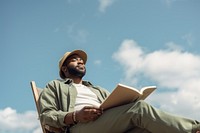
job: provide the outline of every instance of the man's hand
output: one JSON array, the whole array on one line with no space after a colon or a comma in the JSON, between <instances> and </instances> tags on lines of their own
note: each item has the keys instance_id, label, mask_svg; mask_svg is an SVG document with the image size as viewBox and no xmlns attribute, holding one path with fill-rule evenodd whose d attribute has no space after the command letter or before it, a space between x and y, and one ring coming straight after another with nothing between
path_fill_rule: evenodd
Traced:
<instances>
[{"instance_id":1,"label":"man's hand","mask_svg":"<svg viewBox=\"0 0 200 133\"><path fill-rule=\"evenodd\" d=\"M87 123L85 122L93 121L97 119L98 119L98 117L102 115L103 111L102 109L96 107L86 106L85 107L78 111L76 111L76 120L82 123Z\"/></svg>"}]
</instances>

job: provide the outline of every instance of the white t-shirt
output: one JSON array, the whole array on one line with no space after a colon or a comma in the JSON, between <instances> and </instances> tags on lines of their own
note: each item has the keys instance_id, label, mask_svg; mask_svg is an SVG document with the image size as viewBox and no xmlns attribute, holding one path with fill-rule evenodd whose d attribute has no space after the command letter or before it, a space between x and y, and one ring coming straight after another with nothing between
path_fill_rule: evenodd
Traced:
<instances>
[{"instance_id":1,"label":"white t-shirt","mask_svg":"<svg viewBox=\"0 0 200 133\"><path fill-rule=\"evenodd\" d=\"M77 91L77 96L75 104L75 110L79 110L83 108L85 106L92 106L99 107L100 105L100 100L99 102L98 98L95 93L94 93L86 86L82 84L77 84L73 83L73 84L75 87Z\"/></svg>"}]
</instances>

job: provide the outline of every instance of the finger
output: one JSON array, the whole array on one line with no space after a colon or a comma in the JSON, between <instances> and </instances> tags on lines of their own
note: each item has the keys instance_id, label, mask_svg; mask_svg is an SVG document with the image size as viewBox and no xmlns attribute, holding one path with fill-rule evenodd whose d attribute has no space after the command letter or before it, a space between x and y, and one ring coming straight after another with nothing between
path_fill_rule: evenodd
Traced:
<instances>
[{"instance_id":1,"label":"finger","mask_svg":"<svg viewBox=\"0 0 200 133\"><path fill-rule=\"evenodd\" d=\"M84 109L99 109L99 108L92 106L85 106Z\"/></svg>"},{"instance_id":2,"label":"finger","mask_svg":"<svg viewBox=\"0 0 200 133\"><path fill-rule=\"evenodd\" d=\"M84 109L91 109L100 110L98 111L102 110L102 109L96 106L85 106Z\"/></svg>"},{"instance_id":3,"label":"finger","mask_svg":"<svg viewBox=\"0 0 200 133\"><path fill-rule=\"evenodd\" d=\"M102 110L94 110L94 114L102 115L101 114L103 113Z\"/></svg>"}]
</instances>

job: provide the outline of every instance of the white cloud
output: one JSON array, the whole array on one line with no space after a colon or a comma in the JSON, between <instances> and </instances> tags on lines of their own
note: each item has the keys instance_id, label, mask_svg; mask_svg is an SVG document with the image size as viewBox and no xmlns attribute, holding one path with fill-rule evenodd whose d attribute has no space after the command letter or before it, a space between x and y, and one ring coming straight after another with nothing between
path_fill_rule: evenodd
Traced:
<instances>
[{"instance_id":1,"label":"white cloud","mask_svg":"<svg viewBox=\"0 0 200 133\"><path fill-rule=\"evenodd\" d=\"M105 12L107 8L113 4L115 2L113 1L117 1L115 0L99 0L100 5L99 6L99 11L101 12Z\"/></svg>"},{"instance_id":2,"label":"white cloud","mask_svg":"<svg viewBox=\"0 0 200 133\"><path fill-rule=\"evenodd\" d=\"M178 0L164 0L165 4L169 7L175 2Z\"/></svg>"},{"instance_id":3,"label":"white cloud","mask_svg":"<svg viewBox=\"0 0 200 133\"><path fill-rule=\"evenodd\" d=\"M0 132L3 133L14 133L12 132L19 133L40 133L42 132L39 124L39 120L37 120L37 113L34 111L27 111L23 113L17 113L16 110L13 109L9 107L0 110Z\"/></svg>"},{"instance_id":4,"label":"white cloud","mask_svg":"<svg viewBox=\"0 0 200 133\"><path fill-rule=\"evenodd\" d=\"M88 36L89 36L89 32L87 30L83 29L77 29L74 25L71 25L67 26L67 33L68 37L72 39L74 41L78 43L83 43L87 42Z\"/></svg>"},{"instance_id":5,"label":"white cloud","mask_svg":"<svg viewBox=\"0 0 200 133\"><path fill-rule=\"evenodd\" d=\"M182 37L185 41L186 39L186 43L187 42L189 46L193 46L192 45L194 41L195 40L193 35L191 34L193 33L189 33L185 35Z\"/></svg>"},{"instance_id":6,"label":"white cloud","mask_svg":"<svg viewBox=\"0 0 200 133\"><path fill-rule=\"evenodd\" d=\"M182 51L183 51L183 47L174 43L175 42L170 42L166 43L166 45L167 46L169 50Z\"/></svg>"},{"instance_id":7,"label":"white cloud","mask_svg":"<svg viewBox=\"0 0 200 133\"><path fill-rule=\"evenodd\" d=\"M94 63L96 65L101 65L102 61L101 63L101 60L95 60Z\"/></svg>"},{"instance_id":8,"label":"white cloud","mask_svg":"<svg viewBox=\"0 0 200 133\"><path fill-rule=\"evenodd\" d=\"M124 40L119 48L119 50L113 54L113 58L119 63L120 63L123 68L125 75L125 81L135 85L138 83L139 77L142 74L145 79L149 79L152 81L156 82L159 87L157 93L154 97L151 97L153 104L157 105L166 110L191 117L200 119L200 96L199 98L200 91L199 87L200 79L200 56L184 51L186 52L180 50L181 47L174 43L168 43L169 48L164 50L160 50L154 51L150 53L146 53L134 40ZM161 93L161 89L169 89L170 91L165 93Z\"/></svg>"},{"instance_id":9,"label":"white cloud","mask_svg":"<svg viewBox=\"0 0 200 133\"><path fill-rule=\"evenodd\" d=\"M63 25L59 26L54 29L55 34L56 33L59 32L64 32L64 33L66 32L68 38L69 38L73 41L79 44L86 43L88 39L89 33L86 29L82 28L79 28L77 23L73 23L75 24Z\"/></svg>"},{"instance_id":10,"label":"white cloud","mask_svg":"<svg viewBox=\"0 0 200 133\"><path fill-rule=\"evenodd\" d=\"M89 33L89 32L83 29L79 29L76 34L78 35L76 35L78 40L79 40L83 43L85 43L87 40Z\"/></svg>"}]
</instances>

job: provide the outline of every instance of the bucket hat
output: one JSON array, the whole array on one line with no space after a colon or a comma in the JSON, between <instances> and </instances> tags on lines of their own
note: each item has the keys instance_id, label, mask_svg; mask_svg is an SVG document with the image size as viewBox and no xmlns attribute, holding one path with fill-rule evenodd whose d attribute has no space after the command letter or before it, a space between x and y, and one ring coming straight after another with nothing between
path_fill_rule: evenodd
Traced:
<instances>
[{"instance_id":1,"label":"bucket hat","mask_svg":"<svg viewBox=\"0 0 200 133\"><path fill-rule=\"evenodd\" d=\"M76 54L77 55L81 57L83 59L84 63L84 65L87 61L87 56L86 52L85 52L82 50L75 50L71 52L66 52L60 60L59 63L59 74L62 79L65 79L66 78L62 70L62 67L66 59L72 55Z\"/></svg>"}]
</instances>

